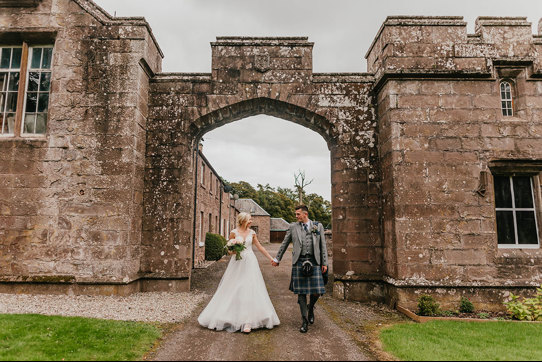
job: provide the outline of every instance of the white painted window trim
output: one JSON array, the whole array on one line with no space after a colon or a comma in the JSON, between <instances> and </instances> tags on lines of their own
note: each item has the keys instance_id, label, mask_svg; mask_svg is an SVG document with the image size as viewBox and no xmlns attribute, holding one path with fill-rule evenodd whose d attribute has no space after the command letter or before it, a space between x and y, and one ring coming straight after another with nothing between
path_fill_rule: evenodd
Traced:
<instances>
[{"instance_id":1,"label":"white painted window trim","mask_svg":"<svg viewBox=\"0 0 542 362\"><path fill-rule=\"evenodd\" d=\"M510 82L506 81L501 81L499 86L501 103L501 112L503 116L514 116L513 105L513 99L512 88ZM507 92L510 95L507 98ZM505 89L503 91L503 85ZM504 102L504 107L503 105Z\"/></svg>"},{"instance_id":2,"label":"white painted window trim","mask_svg":"<svg viewBox=\"0 0 542 362\"><path fill-rule=\"evenodd\" d=\"M198 240L199 247L203 247L204 245L204 241L203 243L202 239L203 223L204 213L202 210L200 213L199 231L199 242Z\"/></svg>"}]
</instances>

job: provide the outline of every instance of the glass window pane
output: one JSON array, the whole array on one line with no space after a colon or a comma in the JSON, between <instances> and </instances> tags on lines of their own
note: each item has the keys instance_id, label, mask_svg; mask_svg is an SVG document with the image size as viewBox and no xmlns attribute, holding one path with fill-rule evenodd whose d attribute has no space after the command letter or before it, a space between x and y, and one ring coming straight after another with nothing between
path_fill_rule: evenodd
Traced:
<instances>
[{"instance_id":1,"label":"glass window pane","mask_svg":"<svg viewBox=\"0 0 542 362\"><path fill-rule=\"evenodd\" d=\"M28 91L32 92L37 91L38 91L39 79L40 72L29 72L28 87Z\"/></svg>"},{"instance_id":2,"label":"glass window pane","mask_svg":"<svg viewBox=\"0 0 542 362\"><path fill-rule=\"evenodd\" d=\"M498 244L515 244L514 224L513 215L513 211L497 211L496 215L497 217L497 224Z\"/></svg>"},{"instance_id":3,"label":"glass window pane","mask_svg":"<svg viewBox=\"0 0 542 362\"><path fill-rule=\"evenodd\" d=\"M43 57L41 69L50 69L51 67L52 53L53 49L51 48L44 48L43 51Z\"/></svg>"},{"instance_id":4,"label":"glass window pane","mask_svg":"<svg viewBox=\"0 0 542 362\"><path fill-rule=\"evenodd\" d=\"M41 60L42 48L33 48L32 51L32 57L31 64L31 68L35 69L39 69L41 64Z\"/></svg>"},{"instance_id":5,"label":"glass window pane","mask_svg":"<svg viewBox=\"0 0 542 362\"><path fill-rule=\"evenodd\" d=\"M533 199L531 185L531 177L513 177L513 182L515 205L516 208L533 208Z\"/></svg>"},{"instance_id":6,"label":"glass window pane","mask_svg":"<svg viewBox=\"0 0 542 362\"><path fill-rule=\"evenodd\" d=\"M38 108L38 112L47 112L48 107L49 95L48 93L39 93Z\"/></svg>"},{"instance_id":7,"label":"glass window pane","mask_svg":"<svg viewBox=\"0 0 542 362\"><path fill-rule=\"evenodd\" d=\"M518 236L518 244L538 244L535 215L533 211L518 211L516 213Z\"/></svg>"},{"instance_id":8,"label":"glass window pane","mask_svg":"<svg viewBox=\"0 0 542 362\"><path fill-rule=\"evenodd\" d=\"M24 118L24 124L23 133L34 133L35 129L35 118L36 118L35 114L26 114Z\"/></svg>"},{"instance_id":9,"label":"glass window pane","mask_svg":"<svg viewBox=\"0 0 542 362\"><path fill-rule=\"evenodd\" d=\"M15 113L9 113L5 116L7 116L7 133L12 134L14 133L15 119ZM6 133L6 129L4 129L5 134Z\"/></svg>"},{"instance_id":10,"label":"glass window pane","mask_svg":"<svg viewBox=\"0 0 542 362\"><path fill-rule=\"evenodd\" d=\"M46 132L47 114L38 114L36 117L36 126L35 133L38 134L45 134Z\"/></svg>"},{"instance_id":11,"label":"glass window pane","mask_svg":"<svg viewBox=\"0 0 542 362\"><path fill-rule=\"evenodd\" d=\"M13 69L19 69L20 67L21 62L22 48L14 48L13 51L11 67Z\"/></svg>"},{"instance_id":12,"label":"glass window pane","mask_svg":"<svg viewBox=\"0 0 542 362\"><path fill-rule=\"evenodd\" d=\"M0 59L0 68L7 69L8 69L10 65L11 53L11 48L2 48L2 51Z\"/></svg>"},{"instance_id":13,"label":"glass window pane","mask_svg":"<svg viewBox=\"0 0 542 362\"><path fill-rule=\"evenodd\" d=\"M30 91L27 95L26 110L26 112L32 113L36 112L37 106L37 93L30 93Z\"/></svg>"},{"instance_id":14,"label":"glass window pane","mask_svg":"<svg viewBox=\"0 0 542 362\"><path fill-rule=\"evenodd\" d=\"M9 79L9 83L8 90L13 91L18 91L19 83L20 72L11 72L10 75Z\"/></svg>"},{"instance_id":15,"label":"glass window pane","mask_svg":"<svg viewBox=\"0 0 542 362\"><path fill-rule=\"evenodd\" d=\"M50 85L51 72L42 72L41 75L40 83L40 87L39 90L42 91L49 91Z\"/></svg>"},{"instance_id":16,"label":"glass window pane","mask_svg":"<svg viewBox=\"0 0 542 362\"><path fill-rule=\"evenodd\" d=\"M9 73L5 72L0 72L0 91L6 91L7 89L8 83L8 79Z\"/></svg>"},{"instance_id":17,"label":"glass window pane","mask_svg":"<svg viewBox=\"0 0 542 362\"><path fill-rule=\"evenodd\" d=\"M510 178L507 176L494 176L495 203L497 208L512 208L512 201L510 185Z\"/></svg>"},{"instance_id":18,"label":"glass window pane","mask_svg":"<svg viewBox=\"0 0 542 362\"><path fill-rule=\"evenodd\" d=\"M7 112L16 112L17 102L18 96L17 98L18 94L17 92L9 92L7 98L7 107L5 108Z\"/></svg>"}]
</instances>

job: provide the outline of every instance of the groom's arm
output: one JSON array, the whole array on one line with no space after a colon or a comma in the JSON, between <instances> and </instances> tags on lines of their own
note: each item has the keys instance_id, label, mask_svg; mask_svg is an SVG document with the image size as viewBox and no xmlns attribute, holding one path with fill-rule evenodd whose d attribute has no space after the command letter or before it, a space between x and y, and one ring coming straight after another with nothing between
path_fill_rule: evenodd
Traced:
<instances>
[{"instance_id":1,"label":"groom's arm","mask_svg":"<svg viewBox=\"0 0 542 362\"><path fill-rule=\"evenodd\" d=\"M292 227L291 225L289 229L288 229L284 239L275 258L276 263L280 262L292 239Z\"/></svg>"},{"instance_id":2,"label":"groom's arm","mask_svg":"<svg viewBox=\"0 0 542 362\"><path fill-rule=\"evenodd\" d=\"M328 259L327 244L325 236L325 230L322 223L320 223L319 226L320 238L320 242L321 258L322 266L328 266Z\"/></svg>"}]
</instances>

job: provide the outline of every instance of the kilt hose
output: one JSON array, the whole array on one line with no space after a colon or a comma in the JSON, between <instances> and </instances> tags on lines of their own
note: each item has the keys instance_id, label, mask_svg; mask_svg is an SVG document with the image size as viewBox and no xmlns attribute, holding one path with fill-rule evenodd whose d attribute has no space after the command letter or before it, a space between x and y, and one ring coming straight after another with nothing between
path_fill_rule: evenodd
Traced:
<instances>
[{"instance_id":1,"label":"kilt hose","mask_svg":"<svg viewBox=\"0 0 542 362\"><path fill-rule=\"evenodd\" d=\"M303 294L307 295L316 294L322 295L325 294L325 287L321 267L317 265L313 257L300 257L296 263L292 267L292 272L290 286L291 291L296 294ZM305 260L310 260L313 264L313 274L307 277L303 275L302 269L302 265Z\"/></svg>"}]
</instances>

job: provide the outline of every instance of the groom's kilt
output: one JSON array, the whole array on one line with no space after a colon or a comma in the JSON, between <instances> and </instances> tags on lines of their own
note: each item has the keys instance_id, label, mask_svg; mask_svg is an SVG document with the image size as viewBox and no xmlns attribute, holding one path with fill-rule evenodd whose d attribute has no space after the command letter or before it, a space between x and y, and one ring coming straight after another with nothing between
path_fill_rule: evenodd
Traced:
<instances>
[{"instance_id":1,"label":"groom's kilt","mask_svg":"<svg viewBox=\"0 0 542 362\"><path fill-rule=\"evenodd\" d=\"M325 294L325 288L322 273L321 267L317 265L314 261L309 258L300 257L298 261L292 267L292 275L289 289L296 294ZM312 276L307 277L303 275L302 269L302 265L305 260L311 260L314 266Z\"/></svg>"}]
</instances>

